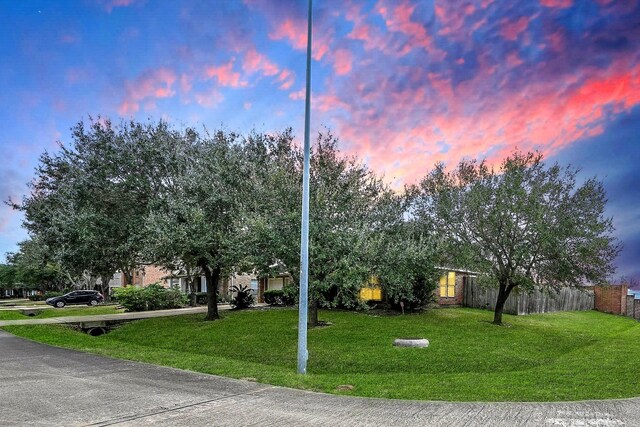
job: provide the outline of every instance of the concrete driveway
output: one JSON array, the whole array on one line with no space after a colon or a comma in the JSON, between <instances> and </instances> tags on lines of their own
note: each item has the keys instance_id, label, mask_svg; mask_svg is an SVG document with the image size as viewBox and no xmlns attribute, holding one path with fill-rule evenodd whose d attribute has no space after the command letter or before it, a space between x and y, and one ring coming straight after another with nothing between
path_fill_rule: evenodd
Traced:
<instances>
[{"instance_id":1,"label":"concrete driveway","mask_svg":"<svg viewBox=\"0 0 640 427\"><path fill-rule=\"evenodd\" d=\"M595 426L640 426L640 399L562 403L455 403L389 400L337 396L296 390L113 359L49 346L22 339L0 330L0 426L30 425L95 425L238 426L328 425L335 426L566 426L578 427Z\"/></svg>"}]
</instances>

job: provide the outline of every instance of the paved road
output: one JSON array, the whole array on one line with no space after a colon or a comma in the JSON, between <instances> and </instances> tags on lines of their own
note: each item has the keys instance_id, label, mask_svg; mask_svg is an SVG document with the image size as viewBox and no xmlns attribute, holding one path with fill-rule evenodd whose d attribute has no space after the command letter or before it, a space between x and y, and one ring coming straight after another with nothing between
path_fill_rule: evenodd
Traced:
<instances>
[{"instance_id":1,"label":"paved road","mask_svg":"<svg viewBox=\"0 0 640 427\"><path fill-rule=\"evenodd\" d=\"M0 426L77 425L108 426L113 425L210 426L281 426L285 425L370 426L562 426L581 427L640 426L640 398L624 400L565 403L455 403L406 401L344 397L289 389L132 362L117 360L31 342L0 331Z\"/></svg>"}]
</instances>

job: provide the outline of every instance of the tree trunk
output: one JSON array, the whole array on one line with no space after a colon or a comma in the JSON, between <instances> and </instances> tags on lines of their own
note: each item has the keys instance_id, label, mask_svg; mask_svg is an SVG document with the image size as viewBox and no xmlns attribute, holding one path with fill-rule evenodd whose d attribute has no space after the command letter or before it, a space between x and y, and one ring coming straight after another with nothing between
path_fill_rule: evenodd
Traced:
<instances>
[{"instance_id":1,"label":"tree trunk","mask_svg":"<svg viewBox=\"0 0 640 427\"><path fill-rule=\"evenodd\" d=\"M125 286L132 285L133 280L133 276L132 272L127 270L128 269L122 269L122 274L124 275L125 279L124 287Z\"/></svg>"},{"instance_id":2,"label":"tree trunk","mask_svg":"<svg viewBox=\"0 0 640 427\"><path fill-rule=\"evenodd\" d=\"M197 306L196 283L197 277L192 277L189 279L187 279L190 293L190 306L193 307Z\"/></svg>"},{"instance_id":3,"label":"tree trunk","mask_svg":"<svg viewBox=\"0 0 640 427\"><path fill-rule=\"evenodd\" d=\"M100 293L104 296L104 302L110 302L111 298L110 294L109 293L109 282L112 277L113 276L104 275L100 277L101 282L99 286L98 286L96 282L96 286L100 288L99 289Z\"/></svg>"},{"instance_id":4,"label":"tree trunk","mask_svg":"<svg viewBox=\"0 0 640 427\"><path fill-rule=\"evenodd\" d=\"M186 278L187 288L189 292L189 305L194 308L197 304L197 300L195 288L195 278L192 276L191 271L189 267L185 267L186 274Z\"/></svg>"},{"instance_id":5,"label":"tree trunk","mask_svg":"<svg viewBox=\"0 0 640 427\"><path fill-rule=\"evenodd\" d=\"M319 325L318 310L318 304L317 299L313 298L309 300L308 313L308 327L314 327Z\"/></svg>"},{"instance_id":6,"label":"tree trunk","mask_svg":"<svg viewBox=\"0 0 640 427\"><path fill-rule=\"evenodd\" d=\"M216 267L212 269L202 266L205 274L207 285L208 308L207 313L205 320L214 320L219 319L218 306L218 294L217 289L221 271L219 267Z\"/></svg>"},{"instance_id":7,"label":"tree trunk","mask_svg":"<svg viewBox=\"0 0 640 427\"><path fill-rule=\"evenodd\" d=\"M496 304L493 323L501 326L503 325L502 321L502 317L505 303L510 294L511 290L513 289L513 285L508 285L508 282L500 282L499 291L497 299Z\"/></svg>"}]
</instances>

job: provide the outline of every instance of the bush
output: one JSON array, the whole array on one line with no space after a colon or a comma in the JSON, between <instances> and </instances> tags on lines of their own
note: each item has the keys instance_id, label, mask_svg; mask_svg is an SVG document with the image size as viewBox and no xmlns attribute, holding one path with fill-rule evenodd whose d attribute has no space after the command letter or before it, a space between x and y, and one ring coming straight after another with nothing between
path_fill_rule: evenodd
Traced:
<instances>
[{"instance_id":1,"label":"bush","mask_svg":"<svg viewBox=\"0 0 640 427\"><path fill-rule=\"evenodd\" d=\"M206 305L208 302L208 297L206 292L196 292L195 295L196 299L196 303L200 305ZM190 298L195 294L190 294L189 296Z\"/></svg>"},{"instance_id":2,"label":"bush","mask_svg":"<svg viewBox=\"0 0 640 427\"><path fill-rule=\"evenodd\" d=\"M298 303L299 294L299 290L297 286L285 286L283 289L284 294L283 295L283 305L288 305L286 306L294 305Z\"/></svg>"},{"instance_id":3,"label":"bush","mask_svg":"<svg viewBox=\"0 0 640 427\"><path fill-rule=\"evenodd\" d=\"M270 305L284 305L283 300L284 295L284 291L282 290L268 290L264 292L264 302Z\"/></svg>"},{"instance_id":4,"label":"bush","mask_svg":"<svg viewBox=\"0 0 640 427\"><path fill-rule=\"evenodd\" d=\"M62 292L54 291L49 291L42 294L31 295L27 298L32 301L44 301L49 298L63 295L63 293Z\"/></svg>"},{"instance_id":5,"label":"bush","mask_svg":"<svg viewBox=\"0 0 640 427\"><path fill-rule=\"evenodd\" d=\"M166 309L179 308L187 304L187 296L178 289L174 288L167 289L156 283L144 288L141 288L132 286L115 289L114 294L116 300L128 311L145 311Z\"/></svg>"},{"instance_id":6,"label":"bush","mask_svg":"<svg viewBox=\"0 0 640 427\"><path fill-rule=\"evenodd\" d=\"M293 305L297 303L298 292L296 288L292 286L288 286L284 288L279 290L268 290L264 292L264 300L266 304L273 305L284 306Z\"/></svg>"},{"instance_id":7,"label":"bush","mask_svg":"<svg viewBox=\"0 0 640 427\"><path fill-rule=\"evenodd\" d=\"M239 286L235 285L231 287L231 292L236 295L231 299L230 303L234 309L245 309L250 307L254 305L255 301L252 293L250 288L246 286Z\"/></svg>"}]
</instances>

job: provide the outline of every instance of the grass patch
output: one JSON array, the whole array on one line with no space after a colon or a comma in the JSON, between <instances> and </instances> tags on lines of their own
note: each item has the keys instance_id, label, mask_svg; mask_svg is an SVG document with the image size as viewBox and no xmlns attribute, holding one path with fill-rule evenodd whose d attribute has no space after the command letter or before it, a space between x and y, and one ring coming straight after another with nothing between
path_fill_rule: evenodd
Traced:
<instances>
[{"instance_id":1,"label":"grass patch","mask_svg":"<svg viewBox=\"0 0 640 427\"><path fill-rule=\"evenodd\" d=\"M113 314L125 312L123 309L116 310L115 306L108 306L84 307L66 307L62 309L56 309L52 308L48 309L43 309L37 314L33 316L28 316L23 314L17 310L0 310L0 320L15 320L38 319L59 317L78 316Z\"/></svg>"},{"instance_id":2,"label":"grass patch","mask_svg":"<svg viewBox=\"0 0 640 427\"><path fill-rule=\"evenodd\" d=\"M640 353L640 324L630 319L594 312L559 313L518 317L504 316L510 327L498 327L486 322L493 313L471 309L443 309L417 315L380 317L362 313L333 311L321 313L321 318L332 323L331 327L309 330L309 358L307 376L296 375L297 329L297 310L279 310L226 312L220 321L206 322L200 314L142 320L124 325L103 336L91 337L63 326L13 326L4 328L17 335L59 346L111 356L238 378L251 377L265 383L334 393L388 398L465 401L553 401L632 397L640 395L640 382L636 381L637 373L637 358ZM392 339L409 336L429 338L430 346L426 349L392 347ZM336 391L336 387L343 384L354 385L354 390Z\"/></svg>"}]
</instances>

